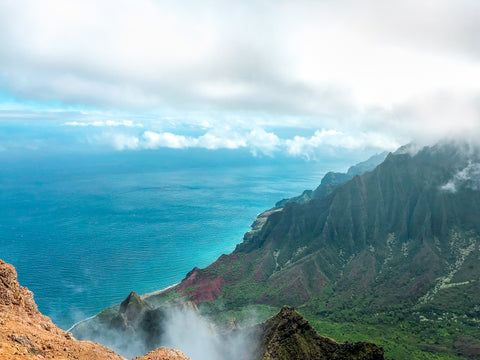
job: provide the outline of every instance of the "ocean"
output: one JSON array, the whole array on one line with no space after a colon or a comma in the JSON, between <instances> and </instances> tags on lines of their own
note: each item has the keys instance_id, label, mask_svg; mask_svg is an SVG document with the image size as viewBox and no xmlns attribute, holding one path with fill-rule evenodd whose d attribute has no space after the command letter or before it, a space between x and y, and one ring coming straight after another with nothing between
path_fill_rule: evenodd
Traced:
<instances>
[{"instance_id":1,"label":"ocean","mask_svg":"<svg viewBox=\"0 0 480 360\"><path fill-rule=\"evenodd\" d=\"M180 282L194 266L204 267L217 259L221 254L233 251L258 213L270 208L280 199L293 196L318 185L324 173L329 170L345 170L350 163L338 161L309 162L298 159L255 157L248 153L213 151L156 150L152 151L106 153L32 155L0 158L0 258L16 266L20 283L33 291L40 311L48 316L63 329L68 329L75 323L121 301L133 290L140 294L152 292Z\"/></svg>"}]
</instances>

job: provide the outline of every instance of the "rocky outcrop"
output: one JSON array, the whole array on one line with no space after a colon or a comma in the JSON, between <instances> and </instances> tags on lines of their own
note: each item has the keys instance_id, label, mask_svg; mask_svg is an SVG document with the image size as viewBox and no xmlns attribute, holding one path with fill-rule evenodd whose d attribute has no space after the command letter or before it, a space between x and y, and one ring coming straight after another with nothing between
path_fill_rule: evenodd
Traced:
<instances>
[{"instance_id":1,"label":"rocky outcrop","mask_svg":"<svg viewBox=\"0 0 480 360\"><path fill-rule=\"evenodd\" d=\"M79 341L74 338L71 333L62 330L52 323L51 319L41 314L38 310L33 298L33 293L18 284L15 267L0 260L0 359L7 360L67 359L88 360L96 359L109 360L125 360L112 350L104 346L88 341ZM163 348L136 359L140 360L188 360L180 351Z\"/></svg>"},{"instance_id":2,"label":"rocky outcrop","mask_svg":"<svg viewBox=\"0 0 480 360\"><path fill-rule=\"evenodd\" d=\"M300 314L291 307L285 305L279 313L258 326L258 330L260 334L261 341L258 352L260 360L333 360L337 359L346 360L352 359L359 360L384 360L384 353L382 348L374 344L364 342L340 344L329 338L320 336Z\"/></svg>"},{"instance_id":3,"label":"rocky outcrop","mask_svg":"<svg viewBox=\"0 0 480 360\"><path fill-rule=\"evenodd\" d=\"M27 289L19 285L15 268L11 265L7 264L0 259L0 306L10 306L23 311L29 314L38 314L37 307L33 299L33 293Z\"/></svg>"}]
</instances>

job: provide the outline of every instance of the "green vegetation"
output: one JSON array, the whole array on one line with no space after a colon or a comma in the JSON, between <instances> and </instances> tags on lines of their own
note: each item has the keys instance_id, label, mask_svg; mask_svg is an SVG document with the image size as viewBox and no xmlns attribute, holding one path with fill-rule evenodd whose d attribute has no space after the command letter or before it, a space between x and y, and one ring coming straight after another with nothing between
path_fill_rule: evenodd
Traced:
<instances>
[{"instance_id":1,"label":"green vegetation","mask_svg":"<svg viewBox=\"0 0 480 360\"><path fill-rule=\"evenodd\" d=\"M340 344L330 338L319 335L306 319L299 313L289 306L283 306L279 313L257 327L261 329L261 336L262 341L260 354L263 354L262 360L302 360L306 359L331 360L356 360L360 359L367 360L384 360L383 351L379 346L374 344L365 342L347 343Z\"/></svg>"},{"instance_id":2,"label":"green vegetation","mask_svg":"<svg viewBox=\"0 0 480 360\"><path fill-rule=\"evenodd\" d=\"M316 317L312 314L305 313L313 327L322 335L330 337L342 342L368 341L384 347L386 359L404 360L417 359L433 360L448 359L463 360L467 358L459 354L463 350L457 347L458 343L459 333L463 334L462 338L472 340L470 345L474 345L474 340L478 335L478 328L468 327L461 324L455 325L435 322L409 321L398 322L390 316L380 316L374 319L368 317L357 319L353 322L334 322L330 320Z\"/></svg>"},{"instance_id":3,"label":"green vegetation","mask_svg":"<svg viewBox=\"0 0 480 360\"><path fill-rule=\"evenodd\" d=\"M413 156L404 151L389 155L374 171L358 176L351 176L351 180L341 186L342 176L333 173L325 181L330 187L321 194L321 186L309 195L316 194L313 199L302 204L287 200L282 210L264 213L255 230L249 233L232 254L222 256L206 269L195 269L195 276L184 281L181 294L175 288L150 298L149 302L156 307L180 297L198 303L201 311L221 325L233 317L240 323L248 323L252 313L257 321L264 321L284 305L296 306L321 334L343 341L368 341L384 346L387 358L399 360L424 359L480 359L480 340L478 334L480 319L480 221L480 192L466 182L456 184L456 192L445 191L442 187L453 179L473 162L480 163L480 153L471 149L467 152L453 145L441 145L431 148L425 148Z\"/></svg>"},{"instance_id":4,"label":"green vegetation","mask_svg":"<svg viewBox=\"0 0 480 360\"><path fill-rule=\"evenodd\" d=\"M461 355L462 351L467 354L478 349L478 325L468 325L446 319L440 320L431 320L426 318L419 313L409 314L408 310L391 311L387 313L358 316L355 311L346 310L330 317L323 317L312 311L306 304L298 309L320 335L331 338L340 343L367 342L377 344L385 349L385 359L406 360L416 359L435 360L464 360L469 358ZM277 313L279 308L266 305L251 305L232 310L221 306L217 303L203 303L199 308L202 314L220 326L233 319L242 327L265 321ZM346 318L350 321L338 321Z\"/></svg>"},{"instance_id":5,"label":"green vegetation","mask_svg":"<svg viewBox=\"0 0 480 360\"><path fill-rule=\"evenodd\" d=\"M113 317L116 316L119 310L119 306L113 306L115 307L108 308L104 310L100 313L96 315L96 319L97 318L101 321L103 321L107 319L109 320Z\"/></svg>"}]
</instances>

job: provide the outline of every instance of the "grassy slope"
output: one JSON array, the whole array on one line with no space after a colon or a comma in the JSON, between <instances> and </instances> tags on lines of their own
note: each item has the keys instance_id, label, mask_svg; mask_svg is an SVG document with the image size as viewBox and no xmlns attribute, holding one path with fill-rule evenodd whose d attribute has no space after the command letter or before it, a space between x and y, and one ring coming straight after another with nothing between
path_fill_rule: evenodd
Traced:
<instances>
[{"instance_id":1,"label":"grassy slope","mask_svg":"<svg viewBox=\"0 0 480 360\"><path fill-rule=\"evenodd\" d=\"M469 355L469 359L480 359L480 344L478 333L480 314L480 276L478 264L480 248L478 215L480 211L480 193L467 190L454 194L437 191L465 164L450 160L451 153L425 152L413 160L407 155L392 156L374 172L356 178L327 197L303 205L288 204L283 211L270 215L263 228L248 235L234 253L220 257L214 264L198 272L182 293L177 293L179 286L147 299L154 307L182 296L194 301L209 292L209 285L215 281L224 287L215 301L200 301L199 307L202 312L220 324L234 317L241 323L261 322L276 313L282 305L296 306L320 334L342 341L370 341L385 347L387 358L400 359L466 359L459 354Z\"/></svg>"},{"instance_id":2,"label":"grassy slope","mask_svg":"<svg viewBox=\"0 0 480 360\"><path fill-rule=\"evenodd\" d=\"M341 321L337 319L320 317L309 309L309 306L302 306L298 310L309 322L320 335L332 338L339 342L356 342L363 341L378 344L384 348L386 359L405 360L419 359L432 360L463 360L468 359L459 354L454 345L460 332L462 337L474 342L478 335L478 327L466 325L460 322L426 320L417 315L417 320L400 320L401 316L397 316L393 313L380 315L372 318L368 316L361 317L349 316L349 321ZM230 319L235 318L239 324L245 326L264 321L278 312L279 308L266 305L253 305L233 310L217 311L217 304L204 304L200 308L201 312L218 324L222 324Z\"/></svg>"}]
</instances>

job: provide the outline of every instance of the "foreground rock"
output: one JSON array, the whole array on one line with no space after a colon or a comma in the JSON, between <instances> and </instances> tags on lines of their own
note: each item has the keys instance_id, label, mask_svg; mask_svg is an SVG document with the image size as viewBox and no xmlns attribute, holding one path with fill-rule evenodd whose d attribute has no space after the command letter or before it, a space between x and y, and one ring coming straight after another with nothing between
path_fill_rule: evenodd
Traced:
<instances>
[{"instance_id":1,"label":"foreground rock","mask_svg":"<svg viewBox=\"0 0 480 360\"><path fill-rule=\"evenodd\" d=\"M262 341L259 347L259 360L336 360L334 359L343 360L384 360L384 352L382 348L374 344L364 342L340 344L329 338L320 336L300 314L291 307L284 306L279 313L262 324L258 326Z\"/></svg>"},{"instance_id":2,"label":"foreground rock","mask_svg":"<svg viewBox=\"0 0 480 360\"><path fill-rule=\"evenodd\" d=\"M13 266L0 260L0 359L4 360L39 359L81 359L123 360L124 358L104 346L88 341L79 341L73 338L72 334L58 328L50 319L39 312L33 298L33 293L18 284L16 271ZM189 360L180 351L163 348L136 359L140 360Z\"/></svg>"}]
</instances>

